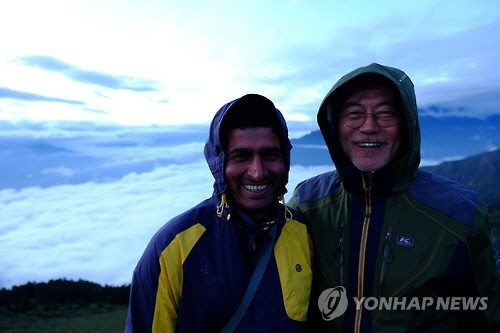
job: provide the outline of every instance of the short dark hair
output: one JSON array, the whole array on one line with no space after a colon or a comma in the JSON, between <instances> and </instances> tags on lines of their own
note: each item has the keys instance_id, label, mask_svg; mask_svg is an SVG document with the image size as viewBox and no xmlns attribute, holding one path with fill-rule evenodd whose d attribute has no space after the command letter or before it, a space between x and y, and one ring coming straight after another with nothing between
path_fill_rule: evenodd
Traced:
<instances>
[{"instance_id":1,"label":"short dark hair","mask_svg":"<svg viewBox=\"0 0 500 333\"><path fill-rule=\"evenodd\" d=\"M380 87L387 87L391 89L395 92L396 102L397 108L400 109L402 120L403 118L402 124L406 129L406 123L404 120L406 116L403 108L405 108L400 91L394 83L383 75L372 73L364 73L348 81L338 88L330 97L328 103L330 107L327 114L327 118L331 125L337 126L338 124L341 113L341 109L348 98L352 95L358 93L362 94L366 91Z\"/></svg>"},{"instance_id":2,"label":"short dark hair","mask_svg":"<svg viewBox=\"0 0 500 333\"><path fill-rule=\"evenodd\" d=\"M388 87L394 90L398 99L398 104L402 105L401 95L394 83L387 78L382 75L373 73L367 73L358 76L354 78L347 82L339 88L332 99L332 106L339 108L343 105L349 96L356 93L362 93L369 90L379 87L384 86Z\"/></svg>"},{"instance_id":3,"label":"short dark hair","mask_svg":"<svg viewBox=\"0 0 500 333\"><path fill-rule=\"evenodd\" d=\"M240 98L230 106L220 125L219 135L221 144L224 150L226 150L230 132L233 129L239 129L261 127L271 128L275 134L277 134L280 139L280 143L284 148L283 141L286 138L282 138L283 134L281 130L281 124L276 113L276 109L272 101L263 96L256 94L249 94Z\"/></svg>"}]
</instances>

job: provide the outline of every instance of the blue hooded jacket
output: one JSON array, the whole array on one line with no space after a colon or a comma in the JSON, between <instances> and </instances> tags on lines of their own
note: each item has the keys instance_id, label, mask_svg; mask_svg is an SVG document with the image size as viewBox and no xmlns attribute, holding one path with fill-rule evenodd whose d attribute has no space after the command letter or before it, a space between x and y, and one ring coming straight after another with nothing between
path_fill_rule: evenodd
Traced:
<instances>
[{"instance_id":1,"label":"blue hooded jacket","mask_svg":"<svg viewBox=\"0 0 500 333\"><path fill-rule=\"evenodd\" d=\"M290 167L290 146L286 125L282 115L269 100L261 96L252 94L244 96L223 106L216 114L210 126L210 134L205 146L205 157L215 179L213 196L166 223L153 237L134 271L132 283L129 310L125 332L219 332L231 318L238 307L245 292L257 262L265 248L271 241L267 227L257 224L226 199L227 185L224 174L225 156L221 143L220 130L224 119L236 106L249 100L259 103L271 103L270 117L276 117L280 125L286 168ZM291 212L276 201L276 214L277 236L272 255L265 270L262 280L248 309L237 328L237 332L304 332L312 277L312 248L306 225L296 220L295 212ZM256 250L251 245L254 240L258 240Z\"/></svg>"}]
</instances>

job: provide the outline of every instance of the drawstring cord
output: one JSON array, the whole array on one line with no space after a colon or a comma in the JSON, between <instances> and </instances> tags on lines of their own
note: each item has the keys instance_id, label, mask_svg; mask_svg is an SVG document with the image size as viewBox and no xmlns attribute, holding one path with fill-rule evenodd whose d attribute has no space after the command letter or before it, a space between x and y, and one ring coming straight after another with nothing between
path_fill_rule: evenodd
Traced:
<instances>
[{"instance_id":1,"label":"drawstring cord","mask_svg":"<svg viewBox=\"0 0 500 333\"><path fill-rule=\"evenodd\" d=\"M228 205L227 197L225 193L221 193L221 199L220 203L216 208L217 215L220 219L223 216L224 210L229 208L229 203ZM278 200L281 202L284 208L284 216L287 221L291 219L293 219L293 215L291 211L288 208L285 203L285 199L284 195L280 195ZM230 213L228 213L226 218L228 221L232 218L231 217ZM267 224L271 224L270 225L274 223L274 221L271 222Z\"/></svg>"},{"instance_id":2,"label":"drawstring cord","mask_svg":"<svg viewBox=\"0 0 500 333\"><path fill-rule=\"evenodd\" d=\"M226 194L224 193L222 193L221 197L221 201L219 205L218 207L217 205L217 215L219 218L222 217L223 213L224 213L224 209L229 208L229 206L227 202ZM229 215L228 213L226 219L229 221L231 217L230 213Z\"/></svg>"},{"instance_id":3,"label":"drawstring cord","mask_svg":"<svg viewBox=\"0 0 500 333\"><path fill-rule=\"evenodd\" d=\"M284 212L285 220L288 220L286 221L293 219L293 215L291 211L288 208L285 202L285 198L283 193L282 195L279 196L279 200L282 204L284 208Z\"/></svg>"}]
</instances>

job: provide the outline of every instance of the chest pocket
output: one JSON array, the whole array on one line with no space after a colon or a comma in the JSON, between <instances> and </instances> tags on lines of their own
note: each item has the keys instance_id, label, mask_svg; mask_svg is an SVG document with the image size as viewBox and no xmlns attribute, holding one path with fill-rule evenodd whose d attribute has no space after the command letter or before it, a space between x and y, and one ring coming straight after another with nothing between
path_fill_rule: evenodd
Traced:
<instances>
[{"instance_id":1,"label":"chest pocket","mask_svg":"<svg viewBox=\"0 0 500 333\"><path fill-rule=\"evenodd\" d=\"M306 320L312 280L312 248L307 229L305 225L295 220L289 220L283 228L274 248L274 254L278 269L284 304L287 315L293 320L302 321Z\"/></svg>"}]
</instances>

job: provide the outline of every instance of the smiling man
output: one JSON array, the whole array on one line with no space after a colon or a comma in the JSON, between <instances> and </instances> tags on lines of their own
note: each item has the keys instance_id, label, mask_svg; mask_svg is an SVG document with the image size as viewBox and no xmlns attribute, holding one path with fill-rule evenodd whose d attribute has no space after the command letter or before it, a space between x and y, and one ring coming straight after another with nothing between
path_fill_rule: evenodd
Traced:
<instances>
[{"instance_id":1,"label":"smiling man","mask_svg":"<svg viewBox=\"0 0 500 333\"><path fill-rule=\"evenodd\" d=\"M235 204L248 214L255 221L261 221L268 215L277 198L282 191L287 181L287 175L280 140L278 134L273 132L273 128L258 127L256 128L234 128L230 132L227 148L228 154L225 173L229 188L229 192Z\"/></svg>"},{"instance_id":2,"label":"smiling man","mask_svg":"<svg viewBox=\"0 0 500 333\"><path fill-rule=\"evenodd\" d=\"M316 332L499 332L500 254L499 235L492 235L487 216L487 207L471 190L460 184L418 169L420 158L420 133L414 87L409 77L402 70L377 64L371 64L348 73L335 84L323 101L318 112L318 123L337 170L303 181L295 190L290 205L302 213L308 221L315 250L315 280L311 302L319 304L310 315ZM336 313L331 302L322 302L332 289L346 292L346 311L335 318L326 314ZM424 309L415 305L427 301L449 303L452 299L461 301L452 308L429 306ZM467 306L487 299L487 306ZM413 307L406 306L401 301L413 302ZM376 306L385 300L385 307Z\"/></svg>"},{"instance_id":3,"label":"smiling man","mask_svg":"<svg viewBox=\"0 0 500 333\"><path fill-rule=\"evenodd\" d=\"M250 93L225 105L216 114L211 124L209 137L205 146L205 156L215 180L212 196L186 212L172 219L153 237L134 271L126 332L304 332L312 278L312 251L307 226L299 221L297 214L279 202L286 192L290 162L291 146L285 121L280 112L268 98Z\"/></svg>"},{"instance_id":4,"label":"smiling man","mask_svg":"<svg viewBox=\"0 0 500 333\"><path fill-rule=\"evenodd\" d=\"M342 148L347 157L357 169L366 172L382 169L393 159L400 147L400 127L398 123L400 114L400 103L394 88L384 81L375 86L369 86L362 84L351 92L341 107L341 113L339 119L339 139ZM364 79L370 79L370 85L380 80L376 77L368 77Z\"/></svg>"}]
</instances>

